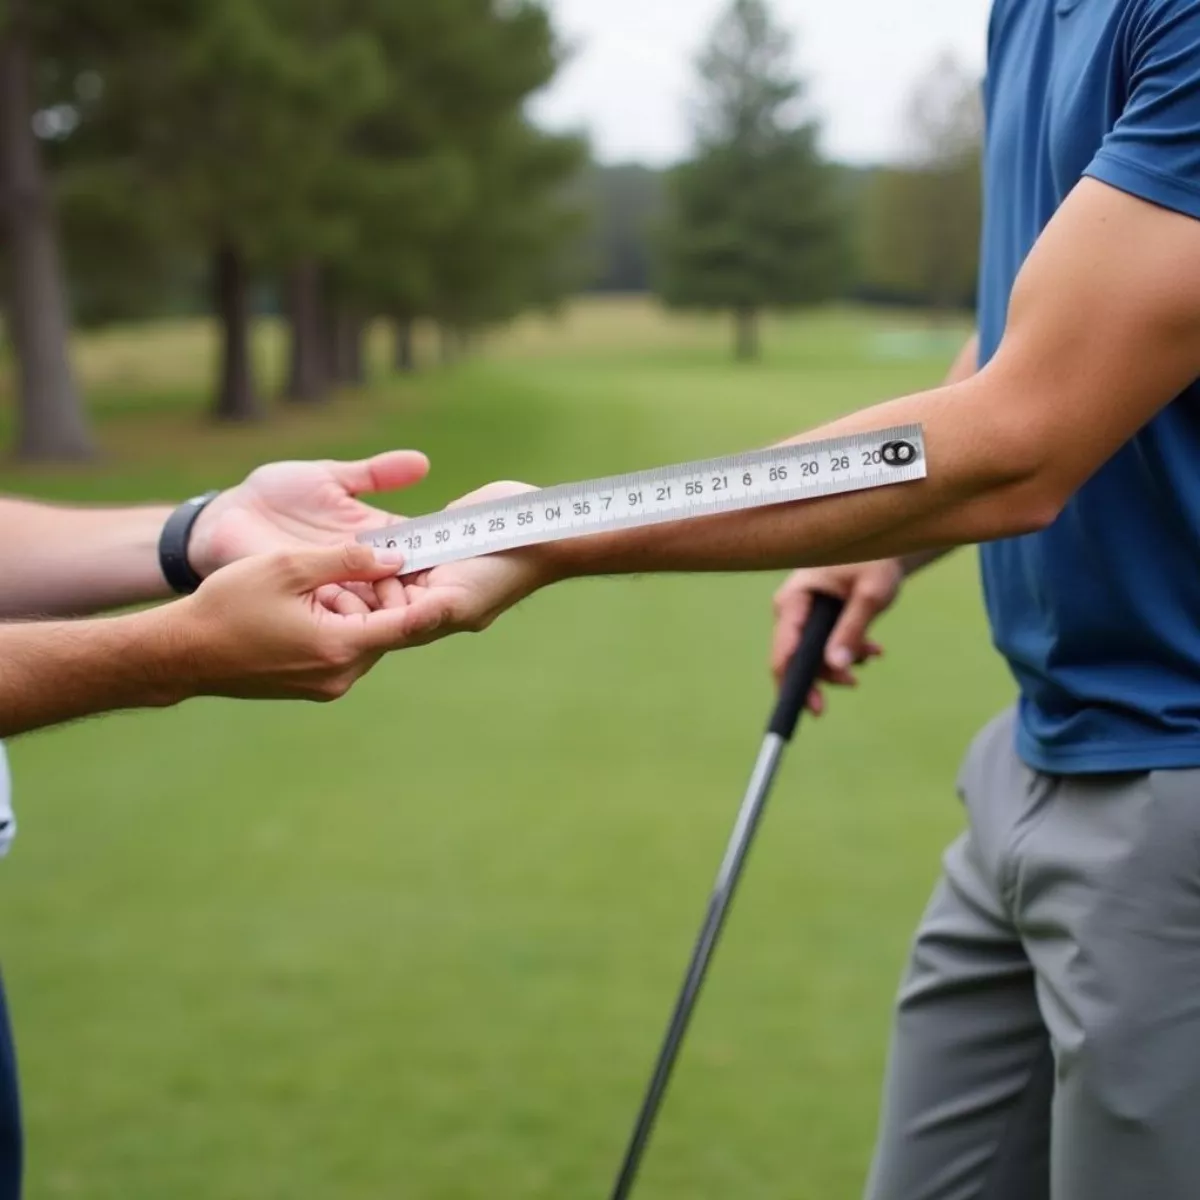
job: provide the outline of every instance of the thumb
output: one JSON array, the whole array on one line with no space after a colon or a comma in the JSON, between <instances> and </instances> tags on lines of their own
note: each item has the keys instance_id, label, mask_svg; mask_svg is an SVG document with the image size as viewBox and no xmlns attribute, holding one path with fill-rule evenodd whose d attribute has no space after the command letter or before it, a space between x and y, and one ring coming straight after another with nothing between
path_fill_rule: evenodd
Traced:
<instances>
[{"instance_id":1,"label":"thumb","mask_svg":"<svg viewBox=\"0 0 1200 1200\"><path fill-rule=\"evenodd\" d=\"M355 543L295 552L280 556L279 562L285 589L299 593L312 591L327 584L354 582L373 583L398 574L403 564L403 556L396 550L374 550L370 547Z\"/></svg>"},{"instance_id":2,"label":"thumb","mask_svg":"<svg viewBox=\"0 0 1200 1200\"><path fill-rule=\"evenodd\" d=\"M337 480L351 495L398 490L418 483L428 474L430 464L427 457L418 451L393 450L362 460L347 462L330 460L325 464Z\"/></svg>"}]
</instances>

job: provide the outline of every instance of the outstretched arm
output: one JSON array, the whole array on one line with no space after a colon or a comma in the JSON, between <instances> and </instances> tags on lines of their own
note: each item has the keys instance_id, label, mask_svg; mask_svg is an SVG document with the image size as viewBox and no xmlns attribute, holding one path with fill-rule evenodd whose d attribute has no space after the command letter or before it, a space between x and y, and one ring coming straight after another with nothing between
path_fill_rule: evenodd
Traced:
<instances>
[{"instance_id":1,"label":"outstretched arm","mask_svg":"<svg viewBox=\"0 0 1200 1200\"><path fill-rule=\"evenodd\" d=\"M2 498L0 508L0 619L85 613L164 597L169 592L158 564L157 548L160 532L171 511L170 507L110 508L74 508L49 505L15 498Z\"/></svg>"},{"instance_id":2,"label":"outstretched arm","mask_svg":"<svg viewBox=\"0 0 1200 1200\"><path fill-rule=\"evenodd\" d=\"M976 331L968 339L956 357L942 385L948 387L962 383L973 377L980 369L979 359L980 347L979 335ZM935 549L922 551L903 556L900 560L903 576L907 577L947 556L958 547L940 547ZM836 629L834 637L830 639L836 648Z\"/></svg>"},{"instance_id":3,"label":"outstretched arm","mask_svg":"<svg viewBox=\"0 0 1200 1200\"><path fill-rule=\"evenodd\" d=\"M402 608L345 615L332 612L319 601L320 588L336 581L355 581L370 586L397 570L397 565L360 546L349 545L249 558L217 573L192 596L136 614L89 620L0 625L0 738L111 710L172 705L195 695L330 700L340 696L387 652L406 645L411 627Z\"/></svg>"},{"instance_id":4,"label":"outstretched arm","mask_svg":"<svg viewBox=\"0 0 1200 1200\"><path fill-rule=\"evenodd\" d=\"M424 605L441 606L442 628L478 628L510 602L543 583L572 576L637 572L765 569L845 563L916 554L1038 530L1053 521L1073 492L1149 420L1200 375L1200 220L1152 204L1092 179L1085 179L1064 203L1029 257L1014 288L1006 336L994 357L980 372L962 382L883 403L792 439L796 442L911 423L924 426L929 477L916 483L556 543L496 564L456 564L428 573Z\"/></svg>"},{"instance_id":5,"label":"outstretched arm","mask_svg":"<svg viewBox=\"0 0 1200 1200\"><path fill-rule=\"evenodd\" d=\"M1070 195L1029 257L1015 284L1006 334L994 358L967 381L877 405L790 440L797 441L913 423L925 428L929 478L912 484L562 543L554 556L563 575L659 570L717 570L816 565L899 556L1037 531L1053 520L1074 491L1150 419L1200 374L1200 221L1162 208L1087 178Z\"/></svg>"},{"instance_id":6,"label":"outstretched arm","mask_svg":"<svg viewBox=\"0 0 1200 1200\"><path fill-rule=\"evenodd\" d=\"M98 508L61 507L14 498L0 498L0 619L80 615L167 597L171 593L159 567L158 541L172 507ZM404 488L422 479L429 466L423 455L409 451L392 451L361 462L282 462L258 469L241 484L222 493L202 513L193 530L190 545L190 563L201 577L248 555L349 541L357 532L394 518L358 500L360 494Z\"/></svg>"}]
</instances>

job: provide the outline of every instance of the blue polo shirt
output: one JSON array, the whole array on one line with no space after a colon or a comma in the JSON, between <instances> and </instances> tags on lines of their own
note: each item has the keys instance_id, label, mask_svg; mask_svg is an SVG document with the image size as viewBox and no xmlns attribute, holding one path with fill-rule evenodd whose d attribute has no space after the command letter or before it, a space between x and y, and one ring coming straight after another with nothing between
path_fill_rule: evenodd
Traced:
<instances>
[{"instance_id":1,"label":"blue polo shirt","mask_svg":"<svg viewBox=\"0 0 1200 1200\"><path fill-rule=\"evenodd\" d=\"M1018 752L1032 767L1059 774L1200 766L1200 386L1193 384L1082 486L1053 526L1039 533L986 545L980 550L984 593L996 644L1021 687ZM1001 340L1013 281L1038 235L1083 175L1200 220L1200 0L996 0L992 14L986 84L985 212L980 291L981 358L986 362Z\"/></svg>"}]
</instances>

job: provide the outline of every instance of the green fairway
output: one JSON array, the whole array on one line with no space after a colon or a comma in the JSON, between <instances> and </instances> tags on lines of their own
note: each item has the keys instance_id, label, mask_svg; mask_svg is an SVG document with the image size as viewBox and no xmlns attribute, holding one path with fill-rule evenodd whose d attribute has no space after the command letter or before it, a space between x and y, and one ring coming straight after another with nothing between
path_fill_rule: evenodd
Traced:
<instances>
[{"instance_id":1,"label":"green fairway","mask_svg":"<svg viewBox=\"0 0 1200 1200\"><path fill-rule=\"evenodd\" d=\"M24 739L11 747L22 834L0 872L1 950L23 1057L32 1200L604 1200L636 1110L773 698L766 662L776 575L583 581L537 596L485 633L390 659L341 704L314 707L195 702L173 711L115 717ZM971 553L921 578L880 629L888 654L822 721L806 724L786 761L652 1146L638 1194L648 1200L855 1200L867 1165L892 994L911 933L947 842L961 826L953 776L972 730L1009 700L1012 687L988 643ZM66 499L170 499L230 481L268 457L357 456L395 445L426 449L435 470L403 504L421 513L497 476L546 484L756 446L856 407L937 382L952 356L951 342L882 318L837 313L769 324L762 365L734 365L724 324L667 320L640 303L582 305L561 323L523 325L460 366L402 381L382 376L369 391L255 430L214 431L199 420L210 350L204 330L189 326L99 335L81 349L108 459L81 472L6 470L5 486ZM270 330L259 348L268 373L279 356Z\"/></svg>"}]
</instances>

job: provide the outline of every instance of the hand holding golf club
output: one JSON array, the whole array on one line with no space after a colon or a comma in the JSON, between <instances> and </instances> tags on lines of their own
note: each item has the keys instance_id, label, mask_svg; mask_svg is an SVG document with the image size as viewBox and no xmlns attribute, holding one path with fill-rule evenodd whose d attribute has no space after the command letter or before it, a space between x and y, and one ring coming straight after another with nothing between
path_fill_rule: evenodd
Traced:
<instances>
[{"instance_id":1,"label":"hand holding golf club","mask_svg":"<svg viewBox=\"0 0 1200 1200\"><path fill-rule=\"evenodd\" d=\"M845 607L830 635L816 679L836 685L854 687L858 679L852 668L883 654L882 646L867 636L871 625L895 600L906 575L904 562L897 558L864 563L795 571L777 592L774 600L775 624L770 663L777 682L782 684L821 594L840 597ZM810 688L805 705L814 716L821 716L826 706L819 684Z\"/></svg>"}]
</instances>

